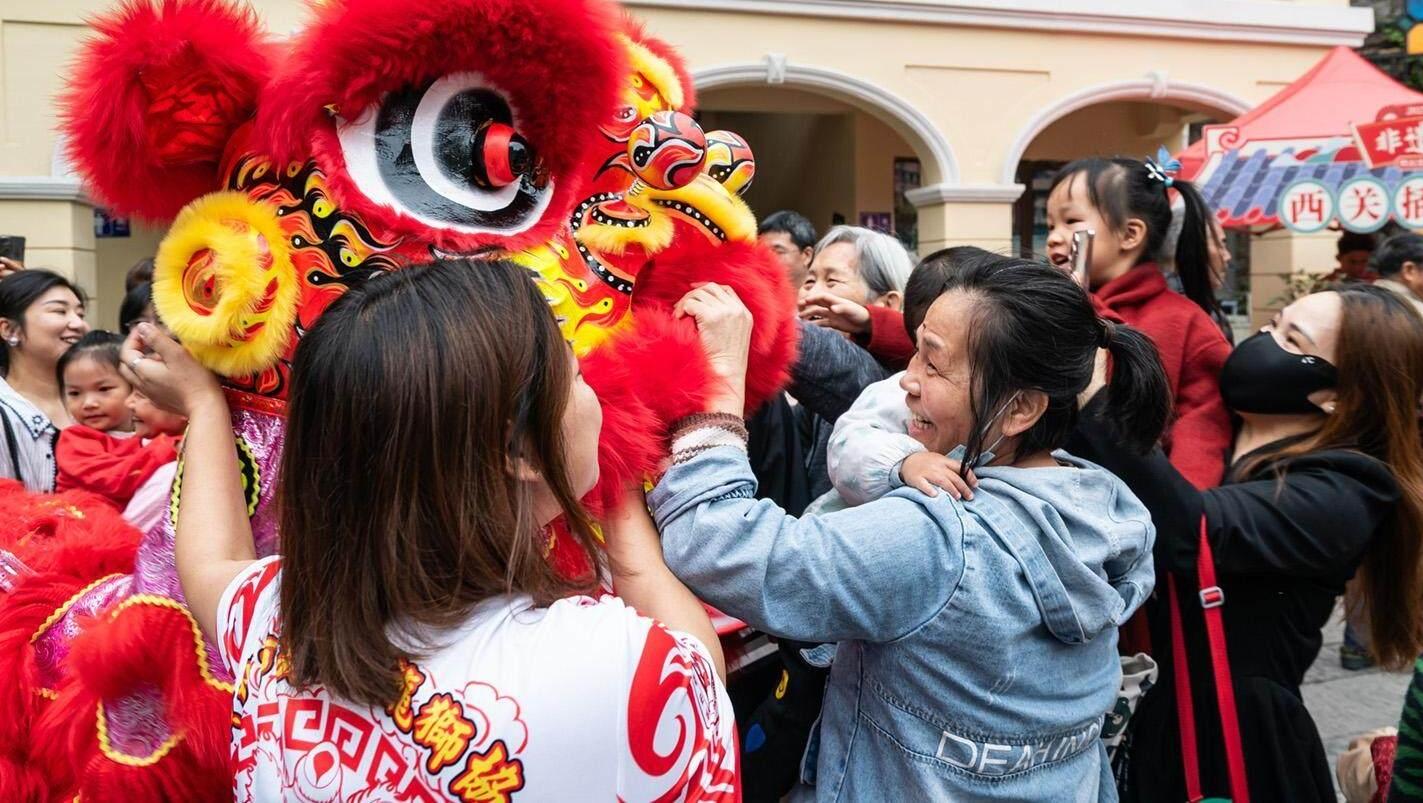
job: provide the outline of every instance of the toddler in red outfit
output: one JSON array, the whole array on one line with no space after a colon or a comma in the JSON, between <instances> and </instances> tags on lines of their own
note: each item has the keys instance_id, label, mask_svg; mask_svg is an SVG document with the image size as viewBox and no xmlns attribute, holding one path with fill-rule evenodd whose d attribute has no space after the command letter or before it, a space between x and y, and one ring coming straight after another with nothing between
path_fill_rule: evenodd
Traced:
<instances>
[{"instance_id":1,"label":"toddler in red outfit","mask_svg":"<svg viewBox=\"0 0 1423 803\"><path fill-rule=\"evenodd\" d=\"M132 415L127 404L132 388L119 372L119 349L123 339L114 333L96 330L86 334L63 355L57 365L58 378L68 410L76 423L60 432L55 446L56 490L82 489L100 495L120 509L125 508L135 493L158 469L177 458L173 439L166 436L154 438L135 437L132 428Z\"/></svg>"}]
</instances>

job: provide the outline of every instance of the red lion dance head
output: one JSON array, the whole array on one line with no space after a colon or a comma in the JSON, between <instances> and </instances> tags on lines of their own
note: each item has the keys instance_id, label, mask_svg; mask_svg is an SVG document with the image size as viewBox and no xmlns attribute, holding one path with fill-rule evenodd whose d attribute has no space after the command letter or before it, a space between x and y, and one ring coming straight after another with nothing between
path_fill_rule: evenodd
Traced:
<instances>
[{"instance_id":1,"label":"red lion dance head","mask_svg":"<svg viewBox=\"0 0 1423 803\"><path fill-rule=\"evenodd\" d=\"M96 198L118 212L173 223L157 254L153 299L163 321L227 385L258 553L277 549L272 494L283 438L282 415L291 357L301 337L339 294L376 273L446 255L514 258L538 280L603 403L602 478L590 501L658 467L668 424L702 407L711 374L691 322L672 318L672 305L697 282L717 281L734 287L756 317L747 397L754 406L782 384L795 347L792 294L770 254L755 245L754 218L738 197L755 173L749 147L731 132L703 132L691 117L692 83L676 54L600 0L333 0L313 5L310 23L288 40L269 40L251 13L219 0L130 0L95 24L64 102L70 155ZM10 800L91 798L215 799L231 790L227 751L230 679L187 615L172 569L173 514L140 540L113 516L85 515L98 501L81 495L23 503L19 489L0 487L11 514L0 518L0 577L18 578L0 585L0 670L13 680L0 693L0 798Z\"/></svg>"}]
</instances>

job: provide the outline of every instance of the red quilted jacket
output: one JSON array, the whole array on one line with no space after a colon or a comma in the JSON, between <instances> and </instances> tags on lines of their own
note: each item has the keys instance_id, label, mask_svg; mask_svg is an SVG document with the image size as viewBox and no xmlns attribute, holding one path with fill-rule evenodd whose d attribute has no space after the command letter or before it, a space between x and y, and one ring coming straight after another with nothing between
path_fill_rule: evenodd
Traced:
<instances>
[{"instance_id":1,"label":"red quilted jacket","mask_svg":"<svg viewBox=\"0 0 1423 803\"><path fill-rule=\"evenodd\" d=\"M1191 300L1171 290L1156 264L1144 263L1095 290L1096 298L1130 325L1147 334L1157 345L1168 377L1174 405L1173 419L1163 444L1171 463L1198 488L1204 489L1220 484L1233 432L1230 416L1219 392L1219 375L1231 347L1210 317Z\"/></svg>"}]
</instances>

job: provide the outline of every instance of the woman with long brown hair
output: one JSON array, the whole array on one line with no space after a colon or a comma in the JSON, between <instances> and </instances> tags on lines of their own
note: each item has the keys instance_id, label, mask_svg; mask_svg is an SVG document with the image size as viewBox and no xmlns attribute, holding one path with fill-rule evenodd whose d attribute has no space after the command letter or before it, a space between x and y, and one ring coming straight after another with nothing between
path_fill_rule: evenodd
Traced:
<instances>
[{"instance_id":1,"label":"woman with long brown hair","mask_svg":"<svg viewBox=\"0 0 1423 803\"><path fill-rule=\"evenodd\" d=\"M124 368L145 396L190 418L176 526L176 566L191 613L237 677L233 752L238 800L381 798L519 800L732 798L736 791L734 726L718 643L704 609L666 569L638 487L604 526L608 561L595 543L592 525L577 500L596 483L601 410L539 291L525 272L510 263L457 261L380 275L346 292L299 343L292 366L285 448L278 486L282 555L256 561L225 400L213 377L152 324L139 324L125 345ZM562 515L593 571L567 580L545 560L546 526ZM595 598L605 569L622 598Z\"/></svg>"},{"instance_id":2,"label":"woman with long brown hair","mask_svg":"<svg viewBox=\"0 0 1423 803\"><path fill-rule=\"evenodd\" d=\"M1420 538L1423 528L1423 458L1417 412L1423 393L1423 318L1396 296L1377 287L1350 285L1298 299L1234 351L1221 374L1222 395L1240 419L1225 481L1220 487L1198 492L1158 453L1142 458L1117 444L1094 399L1068 449L1117 473L1148 506L1157 528L1155 556L1158 573L1174 572L1189 669L1202 791L1207 795L1228 795L1230 786L1196 572L1202 516L1225 603L1222 610L1250 795L1253 801L1334 801L1335 795L1321 738L1301 699L1300 682L1321 648L1322 630L1348 580L1369 614L1375 658L1385 667L1404 668L1423 648L1423 595ZM1163 674L1135 713L1125 800L1183 800L1185 775L1178 709L1167 584L1162 581L1157 604L1150 607L1152 642Z\"/></svg>"}]
</instances>

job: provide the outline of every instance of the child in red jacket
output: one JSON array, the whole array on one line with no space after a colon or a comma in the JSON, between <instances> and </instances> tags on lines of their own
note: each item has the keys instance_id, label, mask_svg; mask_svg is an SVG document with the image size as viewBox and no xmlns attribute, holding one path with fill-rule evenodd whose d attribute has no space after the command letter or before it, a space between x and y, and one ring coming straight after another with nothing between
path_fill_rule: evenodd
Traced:
<instances>
[{"instance_id":1,"label":"child in red jacket","mask_svg":"<svg viewBox=\"0 0 1423 803\"><path fill-rule=\"evenodd\" d=\"M135 493L159 468L175 459L176 453L171 437L133 436L131 410L126 405L132 387L119 373L119 351L122 339L118 334L96 330L86 334L62 355L57 364L57 377L64 394L67 408L76 423L60 432L55 446L56 490L61 491L79 489L98 494L119 509L124 509Z\"/></svg>"},{"instance_id":2,"label":"child in red jacket","mask_svg":"<svg viewBox=\"0 0 1423 803\"><path fill-rule=\"evenodd\" d=\"M1209 312L1217 307L1211 284L1208 259L1209 213L1198 191L1187 182L1171 179L1159 165L1128 159L1087 158L1069 164L1055 177L1047 203L1049 257L1055 265L1066 267L1071 259L1073 231L1089 228L1095 232L1087 275L1088 286L1098 301L1128 323L1149 335L1158 347L1170 384L1175 408L1173 422L1162 443L1172 464L1201 490L1219 484L1232 436L1232 421L1219 393L1218 375L1231 348ZM1155 258L1171 224L1171 190L1179 194L1185 205L1183 228L1176 247L1176 267L1182 281L1183 295L1170 290Z\"/></svg>"}]
</instances>

